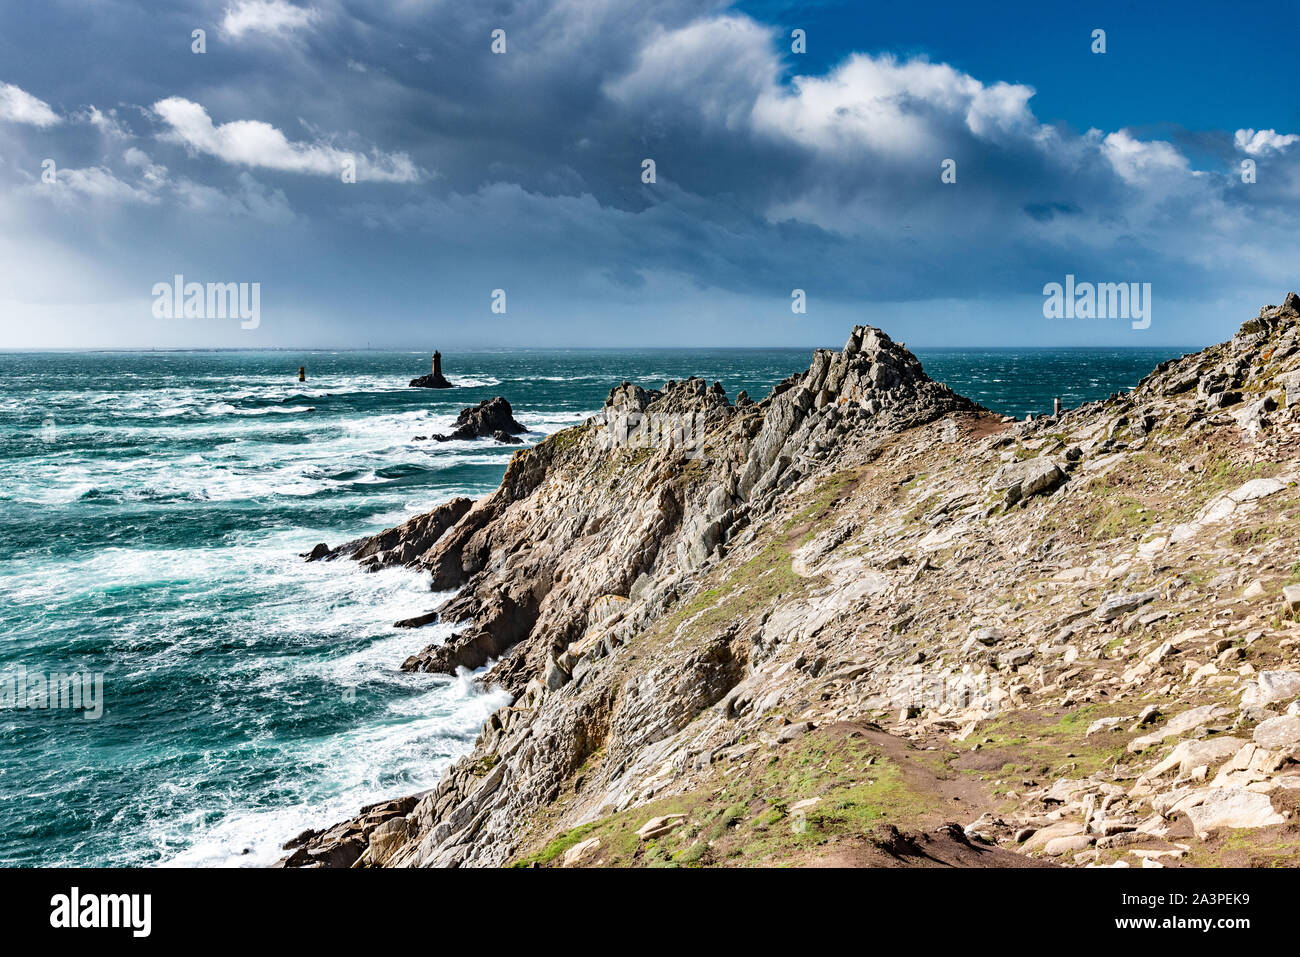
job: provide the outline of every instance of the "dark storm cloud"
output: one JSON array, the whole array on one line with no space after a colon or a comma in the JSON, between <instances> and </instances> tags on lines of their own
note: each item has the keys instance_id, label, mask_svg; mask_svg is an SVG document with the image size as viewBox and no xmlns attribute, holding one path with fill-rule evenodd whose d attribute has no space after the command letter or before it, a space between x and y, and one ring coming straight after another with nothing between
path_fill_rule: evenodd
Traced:
<instances>
[{"instance_id":1,"label":"dark storm cloud","mask_svg":"<svg viewBox=\"0 0 1300 957\"><path fill-rule=\"evenodd\" d=\"M1291 223L1300 196L1299 147L1281 131L1170 131L1164 139L1123 130L1074 132L1034 117L1032 88L918 59L853 54L823 74L801 75L785 31L711 2L607 0L478 4L260 0L167 4L112 2L91 7L57 2L0 13L0 81L19 91L0 101L0 222L33 241L3 246L21 302L122 301L182 267L242 274L257 264L298 312L340 330L355 320L338 307L366 303L367 286L384 290L367 322L428 321L430 293L459 316L493 287L525 289L540 321L561 331L576 300L654 303L685 310L719 301L779 301L801 286L822 303L907 303L942 299L1007 300L1034 295L1067 272L1114 280L1143 280L1187 298L1274 281L1297 250ZM1241 182L1243 159L1268 172L1252 185ZM61 171L53 189L39 178L47 158ZM206 54L189 52L196 29L206 30ZM505 29L506 53L489 49L494 29ZM645 159L655 162L656 182L641 180ZM357 182L342 182L341 167L351 160ZM949 160L956 182L940 179Z\"/></svg>"}]
</instances>

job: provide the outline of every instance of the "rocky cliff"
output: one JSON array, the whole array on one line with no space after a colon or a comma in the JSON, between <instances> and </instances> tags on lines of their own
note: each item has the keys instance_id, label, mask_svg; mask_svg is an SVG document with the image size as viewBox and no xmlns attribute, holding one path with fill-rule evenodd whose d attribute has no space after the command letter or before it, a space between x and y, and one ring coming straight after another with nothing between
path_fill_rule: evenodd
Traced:
<instances>
[{"instance_id":1,"label":"rocky cliff","mask_svg":"<svg viewBox=\"0 0 1300 957\"><path fill-rule=\"evenodd\" d=\"M403 668L446 672L494 663L484 680L508 688L515 700L490 718L474 747L431 792L366 809L354 820L291 841L289 866L413 866L693 864L1121 864L1300 862L1300 640L1296 516L1300 514L1300 299L1291 293L1281 307L1267 307L1229 342L1160 366L1133 391L1032 422L1011 423L928 378L913 355L875 328L857 327L841 352L824 351L758 403L693 378L650 391L626 382L611 392L603 414L514 455L499 490L471 506L448 507L349 549L371 563L399 560L428 570L434 590L457 590L438 613L459 626L453 638L411 657Z\"/></svg>"}]
</instances>

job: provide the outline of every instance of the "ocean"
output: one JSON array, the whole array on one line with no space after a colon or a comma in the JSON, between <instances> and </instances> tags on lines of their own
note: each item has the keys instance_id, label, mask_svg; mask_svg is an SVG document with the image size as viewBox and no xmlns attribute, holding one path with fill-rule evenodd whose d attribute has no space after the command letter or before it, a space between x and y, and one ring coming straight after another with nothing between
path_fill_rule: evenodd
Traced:
<instances>
[{"instance_id":1,"label":"ocean","mask_svg":"<svg viewBox=\"0 0 1300 957\"><path fill-rule=\"evenodd\" d=\"M811 349L758 350L524 350L447 354L443 367L456 390L408 389L408 379L429 371L428 353L313 352L0 353L0 864L35 866L263 866L280 857L280 844L306 827L333 824L365 804L433 787L443 767L470 748L482 720L508 698L461 677L401 673L400 662L438 637L442 626L397 631L391 623L437 607L423 576L400 568L367 575L351 562L305 563L299 554L381 530L458 495L480 496L495 488L514 449L491 442L414 442L413 436L448 431L459 409L498 394L510 400L531 444L598 411L611 387L626 379L651 387L695 373L758 399L781 379L808 366ZM1055 395L1071 406L1131 387L1158 363L1185 350L916 350L929 374L996 411L1014 415L1049 412ZM12 690L56 673L86 677L80 709L25 707L42 700Z\"/></svg>"}]
</instances>

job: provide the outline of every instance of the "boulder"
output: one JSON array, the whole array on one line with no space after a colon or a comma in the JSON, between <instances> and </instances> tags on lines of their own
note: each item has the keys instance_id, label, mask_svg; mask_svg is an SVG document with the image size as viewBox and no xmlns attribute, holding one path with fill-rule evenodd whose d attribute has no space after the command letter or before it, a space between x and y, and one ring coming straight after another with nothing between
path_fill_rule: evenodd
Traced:
<instances>
[{"instance_id":1,"label":"boulder","mask_svg":"<svg viewBox=\"0 0 1300 957\"><path fill-rule=\"evenodd\" d=\"M1085 733L1085 737L1111 730L1120 725L1127 719L1123 716L1113 716L1100 718L1095 720L1090 724Z\"/></svg>"},{"instance_id":2,"label":"boulder","mask_svg":"<svg viewBox=\"0 0 1300 957\"><path fill-rule=\"evenodd\" d=\"M312 865L333 869L350 868L364 852L366 848L358 838L350 837L345 839L325 844L319 847L307 849L301 848L286 861L286 866L303 866Z\"/></svg>"},{"instance_id":3,"label":"boulder","mask_svg":"<svg viewBox=\"0 0 1300 957\"><path fill-rule=\"evenodd\" d=\"M1284 389L1284 403L1288 408L1300 402L1300 370L1294 370L1277 376L1274 381Z\"/></svg>"},{"instance_id":4,"label":"boulder","mask_svg":"<svg viewBox=\"0 0 1300 957\"><path fill-rule=\"evenodd\" d=\"M1000 468L991 481L989 490L1003 493L1005 504L1009 506L1034 495L1048 493L1064 480L1065 474L1053 460L1044 456L1007 464Z\"/></svg>"},{"instance_id":5,"label":"boulder","mask_svg":"<svg viewBox=\"0 0 1300 957\"><path fill-rule=\"evenodd\" d=\"M579 866L586 857L597 849L601 843L599 838L591 838L571 846L563 855L562 866L567 868Z\"/></svg>"},{"instance_id":6,"label":"boulder","mask_svg":"<svg viewBox=\"0 0 1300 957\"><path fill-rule=\"evenodd\" d=\"M778 741L781 743L787 743L813 730L814 726L811 722L803 721L791 724L782 728L778 735Z\"/></svg>"},{"instance_id":7,"label":"boulder","mask_svg":"<svg viewBox=\"0 0 1300 957\"><path fill-rule=\"evenodd\" d=\"M1179 735L1194 729L1200 725L1228 714L1227 709L1214 705L1206 705L1187 710L1177 715L1163 726L1150 734L1138 737L1129 742L1127 748L1130 753L1138 753L1160 742L1171 735Z\"/></svg>"},{"instance_id":8,"label":"boulder","mask_svg":"<svg viewBox=\"0 0 1300 957\"><path fill-rule=\"evenodd\" d=\"M1077 821L1065 820L1038 829L1030 836L1026 838L1022 849L1028 853L1045 849L1049 843L1062 838L1068 838L1084 834L1084 826Z\"/></svg>"},{"instance_id":9,"label":"boulder","mask_svg":"<svg viewBox=\"0 0 1300 957\"><path fill-rule=\"evenodd\" d=\"M1168 756L1144 775L1147 779L1159 777L1174 767L1178 767L1180 776L1185 777L1197 767L1216 765L1230 757L1234 756L1246 742L1239 738L1231 737L1213 737L1203 740L1188 740L1180 742Z\"/></svg>"},{"instance_id":10,"label":"boulder","mask_svg":"<svg viewBox=\"0 0 1300 957\"><path fill-rule=\"evenodd\" d=\"M1159 592L1154 590L1136 593L1120 594L1114 594L1106 597L1094 612L1093 617L1100 622L1109 622L1142 606L1154 600L1159 597Z\"/></svg>"},{"instance_id":11,"label":"boulder","mask_svg":"<svg viewBox=\"0 0 1300 957\"><path fill-rule=\"evenodd\" d=\"M1255 684L1248 686L1243 693L1241 703L1242 707L1263 706L1276 702L1294 698L1300 695L1300 673L1278 670L1280 671L1261 671L1257 677Z\"/></svg>"},{"instance_id":12,"label":"boulder","mask_svg":"<svg viewBox=\"0 0 1300 957\"><path fill-rule=\"evenodd\" d=\"M1253 737L1256 744L1262 747L1275 750L1300 744L1300 717L1290 716L1280 716L1265 720L1255 728Z\"/></svg>"},{"instance_id":13,"label":"boulder","mask_svg":"<svg viewBox=\"0 0 1300 957\"><path fill-rule=\"evenodd\" d=\"M672 814L651 818L635 833L643 840L652 840L668 833L685 822L685 814Z\"/></svg>"},{"instance_id":14,"label":"boulder","mask_svg":"<svg viewBox=\"0 0 1300 957\"><path fill-rule=\"evenodd\" d=\"M392 627L409 629L422 627L429 624L437 623L440 617L438 611L432 611L412 617L396 621Z\"/></svg>"},{"instance_id":15,"label":"boulder","mask_svg":"<svg viewBox=\"0 0 1300 957\"><path fill-rule=\"evenodd\" d=\"M1275 810L1268 795L1240 788L1216 788L1208 791L1201 804L1185 809L1199 840L1206 840L1214 830L1224 828L1244 829L1262 827L1285 823L1286 819Z\"/></svg>"},{"instance_id":16,"label":"boulder","mask_svg":"<svg viewBox=\"0 0 1300 957\"><path fill-rule=\"evenodd\" d=\"M1043 848L1043 854L1049 856L1060 856L1064 854L1084 850L1094 842L1095 837L1081 834L1080 835L1068 836L1055 838L1047 842Z\"/></svg>"}]
</instances>

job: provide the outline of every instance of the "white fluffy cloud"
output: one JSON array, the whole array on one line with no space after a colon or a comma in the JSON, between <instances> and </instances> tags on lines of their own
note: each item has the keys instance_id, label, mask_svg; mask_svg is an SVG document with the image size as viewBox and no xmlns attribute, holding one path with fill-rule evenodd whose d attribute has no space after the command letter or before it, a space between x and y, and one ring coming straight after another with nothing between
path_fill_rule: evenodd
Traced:
<instances>
[{"instance_id":1,"label":"white fluffy cloud","mask_svg":"<svg viewBox=\"0 0 1300 957\"><path fill-rule=\"evenodd\" d=\"M274 37L285 36L312 26L319 17L314 9L296 6L283 0L239 0L226 9L221 26L226 35L236 39L252 34Z\"/></svg>"},{"instance_id":2,"label":"white fluffy cloud","mask_svg":"<svg viewBox=\"0 0 1300 957\"><path fill-rule=\"evenodd\" d=\"M1032 133L1039 127L1027 105L1035 90L1024 85L999 82L988 85L945 64L932 63L922 58L901 61L890 55L853 55L825 76L794 76L788 86L780 84L783 68L774 43L775 31L746 17L728 15L699 20L674 30L659 30L639 52L630 71L605 83L604 93L626 106L677 116L690 115L734 131L739 128L794 142L814 151L839 152L866 149L883 156L915 156L937 149L955 128L975 137L995 139L1004 135Z\"/></svg>"},{"instance_id":3,"label":"white fluffy cloud","mask_svg":"<svg viewBox=\"0 0 1300 957\"><path fill-rule=\"evenodd\" d=\"M901 62L890 56L855 55L824 77L795 77L788 92L769 86L754 107L755 128L770 135L783 136L816 149L834 152L866 149L885 156L910 157L933 154L950 141L953 129L987 140L1012 132L1032 133L1038 126L1026 104L1034 92L1030 87L999 82L989 86L949 66L918 59Z\"/></svg>"},{"instance_id":4,"label":"white fluffy cloud","mask_svg":"<svg viewBox=\"0 0 1300 957\"><path fill-rule=\"evenodd\" d=\"M60 124L62 120L47 103L12 84L0 83L0 120L46 128Z\"/></svg>"},{"instance_id":5,"label":"white fluffy cloud","mask_svg":"<svg viewBox=\"0 0 1300 957\"><path fill-rule=\"evenodd\" d=\"M1135 139L1127 130L1121 130L1104 137L1101 148L1103 156L1107 159L1116 173L1127 183L1152 185L1189 170L1189 161L1172 144L1162 141L1143 141Z\"/></svg>"},{"instance_id":6,"label":"white fluffy cloud","mask_svg":"<svg viewBox=\"0 0 1300 957\"><path fill-rule=\"evenodd\" d=\"M374 149L368 154L346 150L324 142L304 143L291 141L276 127L261 121L233 121L216 125L203 106L180 97L170 97L154 104L153 110L170 128L161 138L184 145L195 152L212 156L230 164L314 175L340 177L348 163L354 164L358 181L412 183L422 180L422 173L405 153L384 154Z\"/></svg>"},{"instance_id":7,"label":"white fluffy cloud","mask_svg":"<svg viewBox=\"0 0 1300 957\"><path fill-rule=\"evenodd\" d=\"M1234 141L1236 148L1252 156L1274 152L1281 152L1300 140L1300 135L1294 134L1281 135L1272 129L1261 130L1257 131L1253 129L1238 129L1235 134Z\"/></svg>"}]
</instances>

